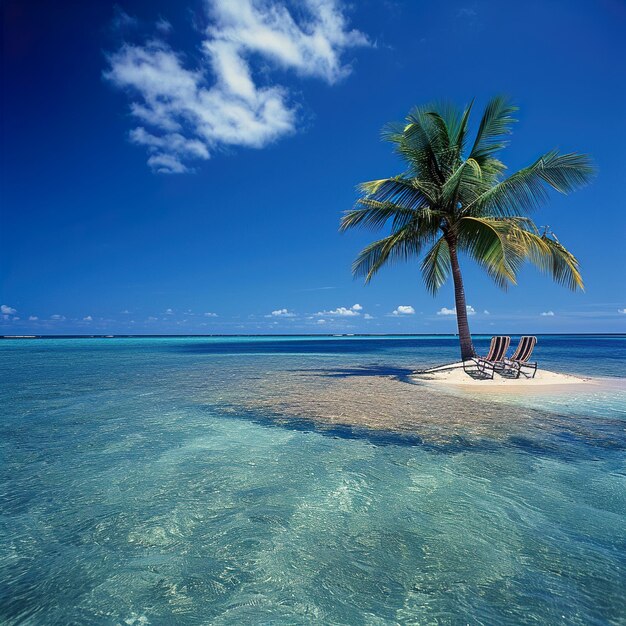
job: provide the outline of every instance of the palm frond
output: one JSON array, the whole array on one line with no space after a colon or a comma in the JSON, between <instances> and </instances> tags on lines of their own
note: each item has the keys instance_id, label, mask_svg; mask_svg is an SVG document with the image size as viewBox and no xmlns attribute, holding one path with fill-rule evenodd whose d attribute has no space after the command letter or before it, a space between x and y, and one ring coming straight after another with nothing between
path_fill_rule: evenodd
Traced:
<instances>
[{"instance_id":1,"label":"palm frond","mask_svg":"<svg viewBox=\"0 0 626 626\"><path fill-rule=\"evenodd\" d=\"M558 151L554 150L544 155L541 159L541 166L537 168L538 175L552 188L561 193L566 194L579 188L587 184L595 174L595 168L589 156L584 154L570 153L559 155Z\"/></svg>"},{"instance_id":2,"label":"palm frond","mask_svg":"<svg viewBox=\"0 0 626 626\"><path fill-rule=\"evenodd\" d=\"M352 209L345 212L341 220L340 227L341 232L345 231L351 228L360 227L372 229L378 229L391 219L395 221L407 223L415 218L415 210L410 208L406 208L390 202L381 202L365 198L357 201L357 208Z\"/></svg>"},{"instance_id":3,"label":"palm frond","mask_svg":"<svg viewBox=\"0 0 626 626\"><path fill-rule=\"evenodd\" d=\"M440 195L442 204L446 205L449 211L455 213L457 209L457 204L460 194L462 184L474 193L480 193L480 190L486 189L485 185L482 181L482 170L478 162L470 158L459 165L442 186Z\"/></svg>"},{"instance_id":4,"label":"palm frond","mask_svg":"<svg viewBox=\"0 0 626 626\"><path fill-rule=\"evenodd\" d=\"M498 286L504 289L510 284L516 284L516 275L524 260L524 254L517 239L511 237L511 231L517 228L517 222L513 219L501 219L470 217L464 217L456 224L459 248L467 253L479 264L484 267L487 272Z\"/></svg>"},{"instance_id":5,"label":"palm frond","mask_svg":"<svg viewBox=\"0 0 626 626\"><path fill-rule=\"evenodd\" d=\"M364 276L367 284L372 278L385 264L400 261L405 261L411 257L420 255L424 240L415 236L415 231L408 226L388 236L369 245L359 253L352 266L352 272L354 276Z\"/></svg>"},{"instance_id":6,"label":"palm frond","mask_svg":"<svg viewBox=\"0 0 626 626\"><path fill-rule=\"evenodd\" d=\"M436 189L427 183L414 178L410 179L401 174L400 176L376 180L363 183L359 186L360 191L369 198L381 202L389 202L409 208L414 208L428 204L433 204L435 200L430 194L436 193Z\"/></svg>"},{"instance_id":7,"label":"palm frond","mask_svg":"<svg viewBox=\"0 0 626 626\"><path fill-rule=\"evenodd\" d=\"M395 133L388 138L396 144L396 150L411 167L413 172L418 176L434 183L441 183L445 178L440 160L450 149L449 139L445 125L438 123L437 118L431 107L416 107L407 116L405 125L400 136Z\"/></svg>"},{"instance_id":8,"label":"palm frond","mask_svg":"<svg viewBox=\"0 0 626 626\"><path fill-rule=\"evenodd\" d=\"M442 236L435 243L428 253L425 256L421 264L422 275L427 289L433 296L442 285L446 282L451 270L449 248L447 243Z\"/></svg>"},{"instance_id":9,"label":"palm frond","mask_svg":"<svg viewBox=\"0 0 626 626\"><path fill-rule=\"evenodd\" d=\"M529 219L523 222L519 221L516 227L511 233L511 237L514 238L526 257L541 271L552 276L556 282L567 287L573 291L579 289L584 290L584 285L580 270L579 263L575 256L571 253L557 240L546 233L539 235L537 228Z\"/></svg>"},{"instance_id":10,"label":"palm frond","mask_svg":"<svg viewBox=\"0 0 626 626\"><path fill-rule=\"evenodd\" d=\"M518 171L481 194L464 208L464 213L471 215L504 216L517 216L535 209L547 200L546 184L564 194L588 183L594 172L590 159L586 155L572 154L560 155L554 150L543 155L529 166Z\"/></svg>"},{"instance_id":11,"label":"palm frond","mask_svg":"<svg viewBox=\"0 0 626 626\"><path fill-rule=\"evenodd\" d=\"M480 162L506 146L506 142L502 140L504 136L510 134L511 125L516 121L512 116L518 109L510 103L508 99L504 96L495 96L488 104L484 111L470 156Z\"/></svg>"},{"instance_id":12,"label":"palm frond","mask_svg":"<svg viewBox=\"0 0 626 626\"><path fill-rule=\"evenodd\" d=\"M451 132L453 143L456 149L456 162L460 161L464 152L467 139L467 132L470 114L473 107L474 100L473 99L465 110L458 126Z\"/></svg>"}]
</instances>

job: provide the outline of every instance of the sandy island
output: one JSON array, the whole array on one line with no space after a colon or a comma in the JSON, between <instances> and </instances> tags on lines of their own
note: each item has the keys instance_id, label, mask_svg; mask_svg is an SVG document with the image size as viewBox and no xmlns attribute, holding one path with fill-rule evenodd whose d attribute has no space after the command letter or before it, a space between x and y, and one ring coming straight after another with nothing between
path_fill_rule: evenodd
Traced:
<instances>
[{"instance_id":1,"label":"sandy island","mask_svg":"<svg viewBox=\"0 0 626 626\"><path fill-rule=\"evenodd\" d=\"M457 387L467 387L473 390L492 391L524 391L557 392L563 387L573 391L572 385L579 387L586 387L599 384L600 380L589 377L580 377L568 374L558 373L543 369L538 369L534 378L521 374L519 378L506 377L496 372L493 379L473 377L464 371L461 362L449 365L414 373L410 378L416 382L438 385L449 385Z\"/></svg>"}]
</instances>

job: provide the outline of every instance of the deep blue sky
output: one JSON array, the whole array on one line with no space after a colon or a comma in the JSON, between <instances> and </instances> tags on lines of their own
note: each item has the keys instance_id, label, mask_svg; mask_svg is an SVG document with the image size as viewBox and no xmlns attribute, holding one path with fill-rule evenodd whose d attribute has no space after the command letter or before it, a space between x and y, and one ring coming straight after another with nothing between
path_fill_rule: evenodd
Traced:
<instances>
[{"instance_id":1,"label":"deep blue sky","mask_svg":"<svg viewBox=\"0 0 626 626\"><path fill-rule=\"evenodd\" d=\"M9 0L3 3L1 182L1 243L0 334L83 333L453 332L455 317L436 313L453 305L452 285L446 285L435 299L426 293L416 264L385 269L368 287L350 277L350 261L373 236L368 233L338 234L340 212L353 205L356 183L402 172L402 166L378 136L383 123L403 118L413 105L444 99L463 105L476 96L477 113L491 95L507 93L520 105L519 120L503 160L515 170L550 148L591 153L600 171L594 184L568 197L556 197L535 216L538 225L548 224L581 261L587 292L571 293L529 267L522 272L518 286L503 294L466 259L464 266L468 302L477 312L470 319L473 332L626 332L626 290L623 276L626 217L622 188L626 172L626 6L622 1L452 2L367 1L338 6L348 25L368 38L368 45L347 45L337 53L343 76L327 76L281 66L251 53L249 61L257 86L280 87L293 113L293 130L258 148L214 142L210 159L188 160L188 173L163 174L147 166L147 147L131 142L129 132L140 125L129 111L141 99L105 76L124 42L145 46L148 40L166 41L189 70L199 67L204 28L213 26L203 1L50 2ZM314 314L360 304L358 315ZM399 305L414 307L413 315L392 315ZM286 308L291 316L270 314Z\"/></svg>"}]
</instances>

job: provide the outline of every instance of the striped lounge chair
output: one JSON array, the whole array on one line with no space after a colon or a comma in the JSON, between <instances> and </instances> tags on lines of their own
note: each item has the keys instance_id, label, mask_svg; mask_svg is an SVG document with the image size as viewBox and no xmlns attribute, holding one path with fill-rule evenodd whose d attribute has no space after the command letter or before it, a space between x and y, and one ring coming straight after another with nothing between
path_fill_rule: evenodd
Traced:
<instances>
[{"instance_id":1,"label":"striped lounge chair","mask_svg":"<svg viewBox=\"0 0 626 626\"><path fill-rule=\"evenodd\" d=\"M506 368L505 359L506 352L510 344L510 336L494 336L491 340L490 348L488 354L484 357L476 356L467 361L463 361L463 369L470 375L479 372L485 377L493 378L496 368Z\"/></svg>"},{"instance_id":2,"label":"striped lounge chair","mask_svg":"<svg viewBox=\"0 0 626 626\"><path fill-rule=\"evenodd\" d=\"M535 346L537 342L537 338L533 336L522 336L520 340L517 348L512 356L504 359L504 369L505 373L511 373L515 375L515 378L519 378L523 368L532 369L532 374L531 378L534 378L537 370L537 362L530 362L529 360L532 355Z\"/></svg>"}]
</instances>

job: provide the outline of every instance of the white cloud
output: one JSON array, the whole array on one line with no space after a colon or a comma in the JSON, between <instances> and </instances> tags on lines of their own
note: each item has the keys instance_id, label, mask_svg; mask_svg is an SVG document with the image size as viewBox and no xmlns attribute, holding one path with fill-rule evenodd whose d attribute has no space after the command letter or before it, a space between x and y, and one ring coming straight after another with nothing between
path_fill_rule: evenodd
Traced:
<instances>
[{"instance_id":1,"label":"white cloud","mask_svg":"<svg viewBox=\"0 0 626 626\"><path fill-rule=\"evenodd\" d=\"M30 321L38 321L38 316L32 315L27 319Z\"/></svg>"},{"instance_id":2,"label":"white cloud","mask_svg":"<svg viewBox=\"0 0 626 626\"><path fill-rule=\"evenodd\" d=\"M131 313L129 310L125 309L126 310L121 311L121 314L123 314L127 315Z\"/></svg>"},{"instance_id":3,"label":"white cloud","mask_svg":"<svg viewBox=\"0 0 626 626\"><path fill-rule=\"evenodd\" d=\"M365 320L370 320L375 318L371 315L367 313L363 315Z\"/></svg>"},{"instance_id":4,"label":"white cloud","mask_svg":"<svg viewBox=\"0 0 626 626\"><path fill-rule=\"evenodd\" d=\"M391 313L395 316L402 315L411 315L415 314L415 310L412 306L408 305L400 305Z\"/></svg>"},{"instance_id":5,"label":"white cloud","mask_svg":"<svg viewBox=\"0 0 626 626\"><path fill-rule=\"evenodd\" d=\"M485 315L490 315L490 312L488 310L484 310L483 313Z\"/></svg>"},{"instance_id":6,"label":"white cloud","mask_svg":"<svg viewBox=\"0 0 626 626\"><path fill-rule=\"evenodd\" d=\"M114 6L114 17L112 23L113 28L118 31L130 28L135 28L138 24L138 20L135 18L130 16L117 6Z\"/></svg>"},{"instance_id":7,"label":"white cloud","mask_svg":"<svg viewBox=\"0 0 626 626\"><path fill-rule=\"evenodd\" d=\"M617 312L621 314L626 314L626 308L622 309L617 309Z\"/></svg>"},{"instance_id":8,"label":"white cloud","mask_svg":"<svg viewBox=\"0 0 626 626\"><path fill-rule=\"evenodd\" d=\"M447 316L452 315L456 316L456 307L451 309L446 307L442 307L438 312L437 310L437 315ZM476 314L475 309L470 305L466 305L467 316ZM485 314L489 314L488 311L485 311Z\"/></svg>"},{"instance_id":9,"label":"white cloud","mask_svg":"<svg viewBox=\"0 0 626 626\"><path fill-rule=\"evenodd\" d=\"M267 317L295 317L296 314L292 312L285 308L281 309L280 309L272 311L270 315L266 316Z\"/></svg>"},{"instance_id":10,"label":"white cloud","mask_svg":"<svg viewBox=\"0 0 626 626\"><path fill-rule=\"evenodd\" d=\"M158 319L158 318L154 316L150 316L146 319L149 321L157 321Z\"/></svg>"},{"instance_id":11,"label":"white cloud","mask_svg":"<svg viewBox=\"0 0 626 626\"><path fill-rule=\"evenodd\" d=\"M172 308L169 308L165 310L165 314L168 315L174 315L174 312Z\"/></svg>"},{"instance_id":12,"label":"white cloud","mask_svg":"<svg viewBox=\"0 0 626 626\"><path fill-rule=\"evenodd\" d=\"M4 315L11 315L16 313L17 311L16 309L7 305L3 304L1 305L0 306L0 313Z\"/></svg>"},{"instance_id":13,"label":"white cloud","mask_svg":"<svg viewBox=\"0 0 626 626\"><path fill-rule=\"evenodd\" d=\"M88 316L83 317L83 321L93 321L93 317L90 315L86 315Z\"/></svg>"},{"instance_id":14,"label":"white cloud","mask_svg":"<svg viewBox=\"0 0 626 626\"><path fill-rule=\"evenodd\" d=\"M13 321L19 321L21 318L19 316L15 316L11 319L13 319Z\"/></svg>"},{"instance_id":15,"label":"white cloud","mask_svg":"<svg viewBox=\"0 0 626 626\"><path fill-rule=\"evenodd\" d=\"M59 314L55 314L50 316L50 319L56 321L63 321L67 318L64 316Z\"/></svg>"},{"instance_id":16,"label":"white cloud","mask_svg":"<svg viewBox=\"0 0 626 626\"><path fill-rule=\"evenodd\" d=\"M550 310L550 311L543 312L539 315L543 316L547 316L551 317L556 315L555 314L554 312Z\"/></svg>"},{"instance_id":17,"label":"white cloud","mask_svg":"<svg viewBox=\"0 0 626 626\"><path fill-rule=\"evenodd\" d=\"M156 22L156 29L165 34L169 33L172 29L172 25L169 21L162 18Z\"/></svg>"},{"instance_id":18,"label":"white cloud","mask_svg":"<svg viewBox=\"0 0 626 626\"><path fill-rule=\"evenodd\" d=\"M165 173L180 173L188 171L186 163L194 159L208 159L211 153L221 146L240 146L260 148L296 130L297 109L287 88L266 83L269 69L291 70L301 76L319 78L332 85L351 71L342 61L341 56L347 49L368 44L367 37L358 31L349 29L339 0L306 0L292 14L285 5L272 0L207 0L210 23L203 36L202 55L197 67L190 68L183 57L161 39L155 38L142 45L126 44L108 58L110 66L103 75L116 86L132 93L131 113L142 123L130 133L131 141L146 146L149 154L148 163L154 171ZM163 33L170 30L170 24L161 19L156 28ZM256 75L259 67L263 70L262 84Z\"/></svg>"},{"instance_id":19,"label":"white cloud","mask_svg":"<svg viewBox=\"0 0 626 626\"><path fill-rule=\"evenodd\" d=\"M359 316L362 309L362 305L356 304L349 308L343 307L339 307L333 310L327 311L321 311L314 314L317 316L329 316L350 317Z\"/></svg>"},{"instance_id":20,"label":"white cloud","mask_svg":"<svg viewBox=\"0 0 626 626\"><path fill-rule=\"evenodd\" d=\"M205 312L204 315L206 317L214 318L219 316L215 313L211 312Z\"/></svg>"},{"instance_id":21,"label":"white cloud","mask_svg":"<svg viewBox=\"0 0 626 626\"><path fill-rule=\"evenodd\" d=\"M317 322L317 324L324 325L322 324L326 324L327 321L324 319L318 319Z\"/></svg>"}]
</instances>

